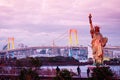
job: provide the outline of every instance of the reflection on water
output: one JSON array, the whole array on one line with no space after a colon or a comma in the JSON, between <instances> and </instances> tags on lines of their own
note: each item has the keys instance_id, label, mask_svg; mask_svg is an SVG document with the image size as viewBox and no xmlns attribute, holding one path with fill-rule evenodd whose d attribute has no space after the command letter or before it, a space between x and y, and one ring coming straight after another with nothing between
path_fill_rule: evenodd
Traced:
<instances>
[{"instance_id":1,"label":"reflection on water","mask_svg":"<svg viewBox=\"0 0 120 80\"><path fill-rule=\"evenodd\" d=\"M10 74L15 75L19 75L22 68L30 68L28 67L16 67L6 66L2 66L4 67L0 67L0 75L3 74L1 75L5 74L4 75ZM41 75L55 75L56 74L56 70L55 70L57 66L41 66L39 70L38 68L38 74ZM61 70L64 69L70 70L69 71L74 73L77 74L77 68L78 66L60 66L59 67ZM86 65L82 66L84 65L78 67L80 67L81 71L81 76L83 77L87 77L87 68L93 65ZM111 70L114 72L115 76L116 77L120 77L120 67L118 66L110 66Z\"/></svg>"},{"instance_id":2,"label":"reflection on water","mask_svg":"<svg viewBox=\"0 0 120 80\"><path fill-rule=\"evenodd\" d=\"M120 66L110 66L111 70L115 73L115 75L120 77Z\"/></svg>"},{"instance_id":3,"label":"reflection on water","mask_svg":"<svg viewBox=\"0 0 120 80\"><path fill-rule=\"evenodd\" d=\"M63 66L59 66L60 69L66 69L70 71L72 70L74 73L77 73L77 68L78 66ZM120 77L120 66L110 66L111 70L113 71L115 75ZM87 72L86 74L88 66L92 66L90 65L86 65L82 66L84 65L78 67L80 67L81 71L82 74L83 72L86 76ZM55 66L43 66L40 68L44 69L42 68L54 69L57 67Z\"/></svg>"}]
</instances>

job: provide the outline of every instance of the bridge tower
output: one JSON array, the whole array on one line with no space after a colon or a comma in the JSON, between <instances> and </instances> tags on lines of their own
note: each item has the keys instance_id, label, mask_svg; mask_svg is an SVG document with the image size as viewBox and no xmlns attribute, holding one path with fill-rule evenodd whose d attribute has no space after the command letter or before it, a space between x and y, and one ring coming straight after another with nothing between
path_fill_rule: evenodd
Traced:
<instances>
[{"instance_id":1,"label":"bridge tower","mask_svg":"<svg viewBox=\"0 0 120 80\"><path fill-rule=\"evenodd\" d=\"M69 47L70 45L69 53L69 57L72 57L73 55L73 51L72 47L75 47L73 48L78 47L79 47L78 37L78 33L76 29L70 29L69 32ZM78 53L76 53L76 60L78 57Z\"/></svg>"},{"instance_id":2,"label":"bridge tower","mask_svg":"<svg viewBox=\"0 0 120 80\"><path fill-rule=\"evenodd\" d=\"M7 45L8 49L9 51L10 49L10 44L12 44L12 49L14 49L14 37L10 37L9 39L8 37L8 47Z\"/></svg>"},{"instance_id":3,"label":"bridge tower","mask_svg":"<svg viewBox=\"0 0 120 80\"><path fill-rule=\"evenodd\" d=\"M78 37L77 30L75 29L70 29L69 32L69 42L70 46L78 46ZM72 38L72 36L73 36L73 37ZM74 41L73 42L73 40L74 40Z\"/></svg>"}]
</instances>

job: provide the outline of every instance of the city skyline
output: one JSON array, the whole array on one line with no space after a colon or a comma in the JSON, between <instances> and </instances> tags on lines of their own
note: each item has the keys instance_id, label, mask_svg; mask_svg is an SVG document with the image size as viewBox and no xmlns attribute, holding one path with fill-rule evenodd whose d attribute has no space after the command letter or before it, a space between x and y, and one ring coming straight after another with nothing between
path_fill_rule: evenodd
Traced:
<instances>
[{"instance_id":1,"label":"city skyline","mask_svg":"<svg viewBox=\"0 0 120 80\"><path fill-rule=\"evenodd\" d=\"M1 49L6 43L7 45L7 41L8 37L14 37L15 39L15 46L16 46L21 43L22 43L28 46L35 46L48 45L52 45L54 40L55 45L61 46L66 45L68 45L69 41L68 39L69 33L69 29L73 29L71 28L77 29L78 33L79 43L79 45L83 45L88 46L91 42L91 38L89 29L89 21L88 16L90 12L92 15L93 24L96 25L100 26L101 30L101 32L104 36L108 37L108 41L107 45L120 46L120 39L119 35L120 33L119 29L120 21L120 11L119 6L120 0L105 0L107 1L99 0L83 0L85 1L77 0L63 0L65 1L57 0L24 0L20 1L16 0L0 0L0 39L1 41L0 43Z\"/></svg>"}]
</instances>

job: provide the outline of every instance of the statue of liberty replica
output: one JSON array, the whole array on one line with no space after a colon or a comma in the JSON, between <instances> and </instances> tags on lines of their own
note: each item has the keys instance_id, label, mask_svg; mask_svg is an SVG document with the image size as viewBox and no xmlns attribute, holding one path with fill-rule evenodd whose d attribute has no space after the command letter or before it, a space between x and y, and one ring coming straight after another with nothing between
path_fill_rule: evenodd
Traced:
<instances>
[{"instance_id":1,"label":"statue of liberty replica","mask_svg":"<svg viewBox=\"0 0 120 80\"><path fill-rule=\"evenodd\" d=\"M92 47L92 51L94 62L96 65L98 64L102 65L100 64L103 64L103 57L104 53L103 50L108 40L108 38L102 36L102 34L100 32L100 27L98 26L93 26L92 21L92 16L93 15L89 14L89 18L90 28L90 32L92 40L91 43Z\"/></svg>"}]
</instances>

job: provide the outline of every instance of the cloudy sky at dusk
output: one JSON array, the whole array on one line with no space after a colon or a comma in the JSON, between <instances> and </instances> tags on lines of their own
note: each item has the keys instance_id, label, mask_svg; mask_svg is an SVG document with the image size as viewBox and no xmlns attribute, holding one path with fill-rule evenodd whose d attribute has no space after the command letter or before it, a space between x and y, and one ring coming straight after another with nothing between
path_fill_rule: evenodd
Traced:
<instances>
[{"instance_id":1,"label":"cloudy sky at dusk","mask_svg":"<svg viewBox=\"0 0 120 80\"><path fill-rule=\"evenodd\" d=\"M107 44L109 45L120 46L120 36L119 38L120 32L120 7L119 2L120 4L120 0L0 0L0 47L1 47L6 44L7 44L7 38L10 37L14 37L15 39L16 48L18 44L22 43L28 46L35 46L48 45L52 45L52 42L54 39L55 45L68 45L68 35L69 29L73 29L71 28L77 29L79 38L79 44L87 46L90 45L91 37L89 31L89 29L88 14L91 13L93 17L93 24L95 25L99 25L101 29L101 33L105 36L108 37L109 40Z\"/></svg>"}]
</instances>

